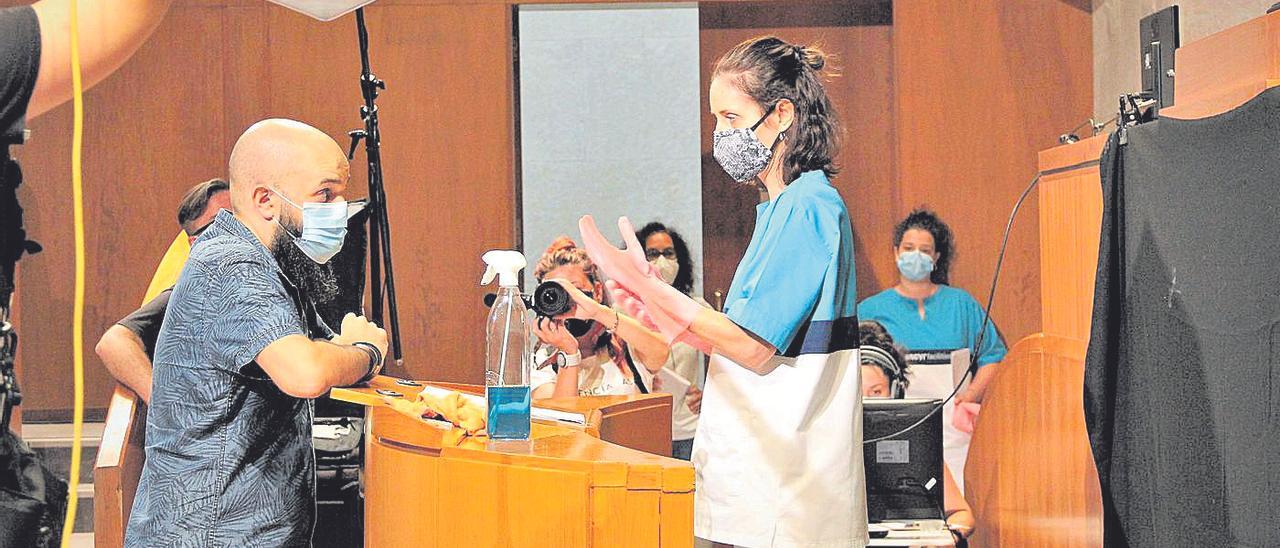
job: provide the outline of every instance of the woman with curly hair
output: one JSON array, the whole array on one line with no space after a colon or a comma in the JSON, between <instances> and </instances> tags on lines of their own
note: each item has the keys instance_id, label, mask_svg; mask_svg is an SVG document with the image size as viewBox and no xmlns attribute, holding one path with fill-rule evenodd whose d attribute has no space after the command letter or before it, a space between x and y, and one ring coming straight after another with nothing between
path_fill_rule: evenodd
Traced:
<instances>
[{"instance_id":1,"label":"woman with curly hair","mask_svg":"<svg viewBox=\"0 0 1280 548\"><path fill-rule=\"evenodd\" d=\"M858 306L859 319L878 321L908 352L908 359L913 359L915 386L907 396L946 399L954 389L951 356L953 351L966 349L976 357L977 371L973 379L943 410L945 456L951 472L962 487L970 434L957 430L950 422L955 405L968 402L980 403L1000 361L1004 359L1007 350L993 323L987 323L984 334L980 335L985 314L980 304L965 290L948 285L949 269L956 254L953 234L947 224L930 210L920 208L913 211L895 227L894 252L900 275L896 285L864 300Z\"/></svg>"}]
</instances>

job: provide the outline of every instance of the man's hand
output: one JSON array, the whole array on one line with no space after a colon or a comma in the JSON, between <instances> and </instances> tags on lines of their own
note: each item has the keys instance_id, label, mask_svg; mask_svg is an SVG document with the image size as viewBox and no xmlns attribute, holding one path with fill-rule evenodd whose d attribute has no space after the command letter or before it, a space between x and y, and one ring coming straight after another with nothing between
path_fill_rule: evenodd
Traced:
<instances>
[{"instance_id":1,"label":"man's hand","mask_svg":"<svg viewBox=\"0 0 1280 548\"><path fill-rule=\"evenodd\" d=\"M341 345L351 345L358 342L366 342L376 346L385 358L389 345L387 332L364 317L349 312L343 318L339 334L333 338L331 342Z\"/></svg>"}]
</instances>

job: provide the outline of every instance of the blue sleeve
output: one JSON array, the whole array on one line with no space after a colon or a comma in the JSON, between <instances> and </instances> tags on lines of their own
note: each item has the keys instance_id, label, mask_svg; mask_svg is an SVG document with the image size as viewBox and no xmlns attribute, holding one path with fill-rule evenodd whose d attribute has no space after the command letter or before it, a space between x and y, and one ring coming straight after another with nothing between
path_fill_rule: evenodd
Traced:
<instances>
[{"instance_id":1,"label":"blue sleeve","mask_svg":"<svg viewBox=\"0 0 1280 548\"><path fill-rule=\"evenodd\" d=\"M215 291L211 302L212 306L208 337L214 349L213 366L235 373L259 377L257 369L245 367L253 363L260 352L273 342L289 335L305 335L300 316L293 299L289 296L279 275L273 268L258 261L240 261L227 266L216 276Z\"/></svg>"},{"instance_id":2,"label":"blue sleeve","mask_svg":"<svg viewBox=\"0 0 1280 548\"><path fill-rule=\"evenodd\" d=\"M982 346L979 350L977 363L979 367L999 362L1003 360L1007 354L1007 349L996 328L993 319L986 324L985 334L982 338ZM985 313L980 304L970 296L966 294L970 303L970 322L973 327L970 331L970 339L967 344L971 349L977 344L978 332L982 325Z\"/></svg>"},{"instance_id":3,"label":"blue sleeve","mask_svg":"<svg viewBox=\"0 0 1280 548\"><path fill-rule=\"evenodd\" d=\"M767 231L762 237L756 263L748 265L742 271L748 275L744 288L746 295L734 303L727 315L736 324L771 344L779 353L788 348L797 334L809 320L822 293L825 278L833 257L833 242L838 243L840 239L838 219L831 219L835 215L814 204L790 200L776 205L777 209L769 217Z\"/></svg>"}]
</instances>

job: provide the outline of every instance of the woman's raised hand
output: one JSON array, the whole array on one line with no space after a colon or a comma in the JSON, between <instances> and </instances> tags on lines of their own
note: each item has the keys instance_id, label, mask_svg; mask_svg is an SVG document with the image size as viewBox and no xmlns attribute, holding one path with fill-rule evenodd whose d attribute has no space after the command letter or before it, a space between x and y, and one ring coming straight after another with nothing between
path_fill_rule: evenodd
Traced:
<instances>
[{"instance_id":1,"label":"woman's raised hand","mask_svg":"<svg viewBox=\"0 0 1280 548\"><path fill-rule=\"evenodd\" d=\"M598 320L602 312L608 310L605 306L586 294L568 281L563 279L551 279L547 280L556 283L566 290L573 301L575 305L571 311L555 319L560 320L570 318L585 320Z\"/></svg>"},{"instance_id":2,"label":"woman's raised hand","mask_svg":"<svg viewBox=\"0 0 1280 548\"><path fill-rule=\"evenodd\" d=\"M662 335L669 345L678 342L692 346L707 354L711 354L714 350L709 343L688 331L688 325L680 322L670 316L660 307L649 307L635 294L612 280L604 282L610 293L611 300L623 313L636 319L645 327Z\"/></svg>"},{"instance_id":3,"label":"woman's raised hand","mask_svg":"<svg viewBox=\"0 0 1280 548\"><path fill-rule=\"evenodd\" d=\"M655 281L665 284L657 275L656 269L647 261L643 246L635 236L634 228L626 216L619 218L618 224L626 246L622 249L616 248L599 230L594 220L589 214L580 219L579 226L584 246L592 260L608 277L632 292L644 292L644 286Z\"/></svg>"}]
</instances>

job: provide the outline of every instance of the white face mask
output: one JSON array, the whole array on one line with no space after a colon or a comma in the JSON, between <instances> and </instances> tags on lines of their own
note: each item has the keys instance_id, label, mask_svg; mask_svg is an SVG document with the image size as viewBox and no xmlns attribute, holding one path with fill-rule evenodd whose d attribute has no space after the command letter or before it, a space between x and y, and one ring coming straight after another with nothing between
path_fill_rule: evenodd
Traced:
<instances>
[{"instance_id":1,"label":"white face mask","mask_svg":"<svg viewBox=\"0 0 1280 548\"><path fill-rule=\"evenodd\" d=\"M669 285L673 284L679 271L679 265L677 261L668 258L664 256L661 256L650 262L657 268L660 278Z\"/></svg>"}]
</instances>

